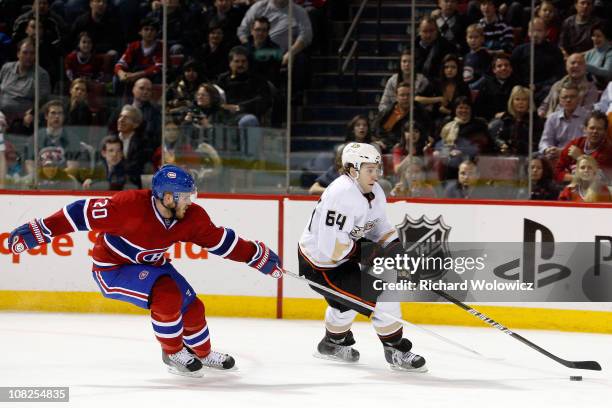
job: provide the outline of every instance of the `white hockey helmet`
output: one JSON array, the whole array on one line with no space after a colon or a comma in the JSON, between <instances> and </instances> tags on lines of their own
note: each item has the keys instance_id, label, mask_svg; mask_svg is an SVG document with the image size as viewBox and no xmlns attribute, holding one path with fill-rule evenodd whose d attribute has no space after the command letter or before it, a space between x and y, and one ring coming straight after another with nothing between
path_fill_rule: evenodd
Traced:
<instances>
[{"instance_id":1,"label":"white hockey helmet","mask_svg":"<svg viewBox=\"0 0 612 408\"><path fill-rule=\"evenodd\" d=\"M380 165L382 162L381 154L379 152L373 145L364 143L348 143L344 148L342 154L342 164L345 169L348 165L352 165L358 172L360 169L362 164L367 163L371 163Z\"/></svg>"}]
</instances>

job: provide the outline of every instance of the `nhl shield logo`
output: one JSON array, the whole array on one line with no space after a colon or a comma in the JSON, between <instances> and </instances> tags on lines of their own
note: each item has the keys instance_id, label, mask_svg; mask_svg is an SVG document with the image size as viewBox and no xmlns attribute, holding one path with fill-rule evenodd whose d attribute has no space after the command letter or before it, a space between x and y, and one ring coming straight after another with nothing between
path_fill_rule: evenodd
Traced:
<instances>
[{"instance_id":1,"label":"nhl shield logo","mask_svg":"<svg viewBox=\"0 0 612 408\"><path fill-rule=\"evenodd\" d=\"M138 277L139 277L140 280L142 280L146 279L149 274L149 272L145 270L144 270L140 272Z\"/></svg>"},{"instance_id":2,"label":"nhl shield logo","mask_svg":"<svg viewBox=\"0 0 612 408\"><path fill-rule=\"evenodd\" d=\"M412 256L418 257L439 258L445 258L450 256L450 251L448 245L448 238L451 228L445 224L442 215L433 220L423 216L415 220L406 214L403 223L396 226L401 243L406 253ZM444 275L447 271L443 270L429 270L421 275L422 278L429 279L437 279Z\"/></svg>"}]
</instances>

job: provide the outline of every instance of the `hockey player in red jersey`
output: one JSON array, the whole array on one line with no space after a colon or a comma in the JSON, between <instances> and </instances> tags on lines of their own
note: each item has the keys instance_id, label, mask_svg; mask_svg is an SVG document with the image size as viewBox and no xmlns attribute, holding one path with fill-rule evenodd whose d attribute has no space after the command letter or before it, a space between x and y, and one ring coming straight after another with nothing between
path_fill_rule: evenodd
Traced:
<instances>
[{"instance_id":1,"label":"hockey player in red jersey","mask_svg":"<svg viewBox=\"0 0 612 408\"><path fill-rule=\"evenodd\" d=\"M109 198L94 198L75 201L47 218L33 220L15 229L9 237L10 249L16 254L49 242L51 237L78 231L94 231L99 232L93 251L93 277L105 297L128 302L150 311L154 333L162 348L162 359L172 374L200 377L204 366L222 369L234 367L234 360L231 356L212 351L203 303L196 296L195 291L186 280L171 264L164 254L176 242L191 242L207 249L211 253L235 261L242 262L277 279L282 275L279 257L261 242L243 240L232 229L214 225L205 209L192 202L195 192L194 179L180 167L168 165L161 168L153 177L152 190L136 190L120 192Z\"/></svg>"}]
</instances>

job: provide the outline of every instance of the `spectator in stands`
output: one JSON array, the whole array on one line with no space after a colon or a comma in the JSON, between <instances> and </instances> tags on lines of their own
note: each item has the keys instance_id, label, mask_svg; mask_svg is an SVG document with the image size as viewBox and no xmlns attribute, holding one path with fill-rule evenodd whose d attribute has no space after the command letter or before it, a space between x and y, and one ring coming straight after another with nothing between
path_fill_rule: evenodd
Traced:
<instances>
[{"instance_id":1,"label":"spectator in stands","mask_svg":"<svg viewBox=\"0 0 612 408\"><path fill-rule=\"evenodd\" d=\"M65 74L69 81L79 78L83 78L89 80L103 80L103 61L99 56L94 54L93 49L94 48L91 36L88 32L81 32L78 37L77 49L67 55L64 62Z\"/></svg>"},{"instance_id":2,"label":"spectator in stands","mask_svg":"<svg viewBox=\"0 0 612 408\"><path fill-rule=\"evenodd\" d=\"M463 160L468 159L474 160L480 154L485 154L490 152L492 147L492 142L488 130L487 123L481 119L472 116L472 106L470 100L465 97L458 97L453 103L453 110L452 119L442 127L440 134L440 140L435 144L433 155L439 164L439 175L441 180L456 179L459 165Z\"/></svg>"},{"instance_id":3,"label":"spectator in stands","mask_svg":"<svg viewBox=\"0 0 612 408\"><path fill-rule=\"evenodd\" d=\"M538 153L535 153L529 162L531 178L531 191L529 194L529 200L557 200L560 190L560 186L554 181L553 174L553 169L551 163L545 156Z\"/></svg>"},{"instance_id":4,"label":"spectator in stands","mask_svg":"<svg viewBox=\"0 0 612 408\"><path fill-rule=\"evenodd\" d=\"M65 158L61 150L55 147L44 147L39 152L38 185L39 188L45 190L53 189L70 190L75 190L79 188L79 183L74 175L68 172L65 165ZM24 179L32 183L31 173Z\"/></svg>"},{"instance_id":5,"label":"spectator in stands","mask_svg":"<svg viewBox=\"0 0 612 408\"><path fill-rule=\"evenodd\" d=\"M93 114L87 100L88 93L86 80L82 78L73 80L70 86L70 98L64 105L65 121L65 125L72 126L90 126L93 122Z\"/></svg>"},{"instance_id":6,"label":"spectator in stands","mask_svg":"<svg viewBox=\"0 0 612 408\"><path fill-rule=\"evenodd\" d=\"M482 27L477 24L472 24L467 27L467 43L470 50L464 57L463 79L471 88L475 87L484 76L489 74L492 64L492 59L488 51L483 47L484 41L484 31Z\"/></svg>"},{"instance_id":7,"label":"spectator in stands","mask_svg":"<svg viewBox=\"0 0 612 408\"><path fill-rule=\"evenodd\" d=\"M314 51L326 51L331 42L328 39L327 31L328 19L329 19L327 10L331 8L329 0L295 0L295 3L301 6L307 11L312 28L313 34L313 39L310 48ZM242 0L249 2L249 1L254 2L253 0Z\"/></svg>"},{"instance_id":8,"label":"spectator in stands","mask_svg":"<svg viewBox=\"0 0 612 408\"><path fill-rule=\"evenodd\" d=\"M0 111L0 188L4 188L5 180L7 173L6 150L6 146L4 138L4 135L7 129L7 123L4 114Z\"/></svg>"},{"instance_id":9,"label":"spectator in stands","mask_svg":"<svg viewBox=\"0 0 612 408\"><path fill-rule=\"evenodd\" d=\"M538 150L546 155L551 160L557 160L561 151L566 145L583 134L583 126L587 117L591 113L579 105L579 91L576 85L568 82L562 86L560 97L560 103L561 109L554 112L547 118L539 145Z\"/></svg>"},{"instance_id":10,"label":"spectator in stands","mask_svg":"<svg viewBox=\"0 0 612 408\"><path fill-rule=\"evenodd\" d=\"M349 122L347 126L347 132L345 140L345 143L352 142L367 143L371 143L372 136L371 138L370 126L369 121L367 116L363 115L356 115Z\"/></svg>"},{"instance_id":11,"label":"spectator in stands","mask_svg":"<svg viewBox=\"0 0 612 408\"><path fill-rule=\"evenodd\" d=\"M208 28L207 41L199 46L194 50L193 56L197 63L201 64L204 76L203 80L214 80L227 70L228 62L228 55L230 50L230 46L225 40L225 36L223 28L223 23L215 20L210 20Z\"/></svg>"},{"instance_id":12,"label":"spectator in stands","mask_svg":"<svg viewBox=\"0 0 612 408\"><path fill-rule=\"evenodd\" d=\"M182 55L188 43L188 32L187 28L188 20L188 16L184 11L179 0L165 0L166 10L167 10L166 23L168 53L171 55ZM146 17L162 22L164 18L163 11L164 10L162 1L151 1L151 10ZM157 34L161 37L161 33Z\"/></svg>"},{"instance_id":13,"label":"spectator in stands","mask_svg":"<svg viewBox=\"0 0 612 408\"><path fill-rule=\"evenodd\" d=\"M202 79L196 61L193 59L188 59L181 68L182 72L174 82L167 88L166 98L168 105L171 109L179 109L191 107L194 100L196 92L203 80Z\"/></svg>"},{"instance_id":14,"label":"spectator in stands","mask_svg":"<svg viewBox=\"0 0 612 408\"><path fill-rule=\"evenodd\" d=\"M581 53L587 51L594 46L591 37L591 32L592 28L600 19L592 14L593 8L593 0L576 0L575 3L576 14L567 18L562 25L559 44L565 55L567 57L575 53Z\"/></svg>"},{"instance_id":15,"label":"spectator in stands","mask_svg":"<svg viewBox=\"0 0 612 408\"><path fill-rule=\"evenodd\" d=\"M123 142L117 135L111 135L106 137L102 140L100 153L101 159L101 167L98 167L91 178L86 179L83 183L83 189L110 190L114 191L119 190L123 190L127 182L126 165L123 153Z\"/></svg>"},{"instance_id":16,"label":"spectator in stands","mask_svg":"<svg viewBox=\"0 0 612 408\"><path fill-rule=\"evenodd\" d=\"M416 71L421 73L426 76L428 80L433 81L439 74L439 68L444 57L448 54L456 52L456 47L445 39L439 35L436 22L430 16L425 16L419 21L418 36L415 42L415 49L414 64ZM406 48L410 48L408 45Z\"/></svg>"},{"instance_id":17,"label":"spectator in stands","mask_svg":"<svg viewBox=\"0 0 612 408\"><path fill-rule=\"evenodd\" d=\"M478 23L483 29L485 39L484 46L490 54L497 55L511 52L514 44L514 36L512 28L500 19L497 12L497 6L494 0L480 0L480 9L483 16Z\"/></svg>"},{"instance_id":18,"label":"spectator in stands","mask_svg":"<svg viewBox=\"0 0 612 408\"><path fill-rule=\"evenodd\" d=\"M565 82L570 82L576 85L579 90L579 105L588 110L592 109L593 105L597 102L599 94L594 83L588 79L584 54L571 54L566 61L566 69L567 75L562 78L552 86L550 92L538 108L538 114L543 118L547 117L558 108L559 100L559 92Z\"/></svg>"},{"instance_id":19,"label":"spectator in stands","mask_svg":"<svg viewBox=\"0 0 612 408\"><path fill-rule=\"evenodd\" d=\"M334 160L338 146L337 144L331 153L327 151L320 152L317 154L304 165L304 171L300 177L303 186L311 186L316 178L318 173L324 171L334 168ZM370 123L368 117L360 114L353 117L347 124L344 145L349 142L372 143L372 137ZM312 173L317 171L317 174Z\"/></svg>"},{"instance_id":20,"label":"spectator in stands","mask_svg":"<svg viewBox=\"0 0 612 408\"><path fill-rule=\"evenodd\" d=\"M25 38L30 38L34 44L38 35L39 39L38 65L44 68L50 76L51 84L51 88L53 88L60 78L62 69L61 68L61 58L63 53L62 50L57 43L53 43L45 37L45 31L42 22L39 22L37 31L36 26L36 21L34 17L31 17L27 22L23 38L22 36L14 37L13 41L18 42Z\"/></svg>"},{"instance_id":21,"label":"spectator in stands","mask_svg":"<svg viewBox=\"0 0 612 408\"><path fill-rule=\"evenodd\" d=\"M287 65L289 58L289 50L293 54L294 62L297 63L296 58L300 53L310 45L313 36L311 24L307 12L300 6L294 4L292 8L294 21L291 25L293 32L293 44L288 44L288 0L260 0L251 6L244 17L237 32L241 43L246 44L248 40L249 31L257 17L266 17L270 23L270 30L269 34L272 41L280 46L284 54L282 61L282 65Z\"/></svg>"},{"instance_id":22,"label":"spectator in stands","mask_svg":"<svg viewBox=\"0 0 612 408\"><path fill-rule=\"evenodd\" d=\"M324 191L334 180L340 176L340 172L343 168L342 163L342 152L346 144L341 144L336 147L334 157L334 162L327 170L324 174L320 175L310 187L309 190L309 194L314 195L321 195Z\"/></svg>"},{"instance_id":23,"label":"spectator in stands","mask_svg":"<svg viewBox=\"0 0 612 408\"><path fill-rule=\"evenodd\" d=\"M509 57L502 54L493 58L493 76L485 76L475 89L478 93L474 104L475 114L488 120L492 120L497 115L501 116L506 109L508 99L512 90L517 83L516 79L513 75L513 69Z\"/></svg>"},{"instance_id":24,"label":"spectator in stands","mask_svg":"<svg viewBox=\"0 0 612 408\"><path fill-rule=\"evenodd\" d=\"M508 105L507 109L500 118L496 119L489 124L489 128L497 148L501 154L505 155L520 156L526 156L530 153L529 144L529 113L530 93L529 89L521 86L515 86L512 91L508 101ZM539 137L542 131L542 121L537 115L533 115L533 149L537 149Z\"/></svg>"},{"instance_id":25,"label":"spectator in stands","mask_svg":"<svg viewBox=\"0 0 612 408\"><path fill-rule=\"evenodd\" d=\"M153 150L151 144L147 142L138 130L143 120L142 114L138 108L132 105L124 105L117 120L117 124L118 138L123 142L123 156L125 159L125 172L127 176L127 180L139 188L142 188L141 176L147 163L151 161Z\"/></svg>"},{"instance_id":26,"label":"spectator in stands","mask_svg":"<svg viewBox=\"0 0 612 408\"><path fill-rule=\"evenodd\" d=\"M563 189L559 196L559 200L564 201L587 202L608 202L612 201L611 195L607 185L601 182L599 175L599 166L597 161L594 157L587 155L582 155L576 159L576 168L570 184Z\"/></svg>"},{"instance_id":27,"label":"spectator in stands","mask_svg":"<svg viewBox=\"0 0 612 408\"><path fill-rule=\"evenodd\" d=\"M397 84L403 82L411 83L412 56L411 56L410 49L406 49L401 52L398 68L398 72L392 75L386 82L384 91L379 103L378 110L383 111L394 105L397 91ZM421 95L427 88L430 82L422 73L415 73L415 95Z\"/></svg>"},{"instance_id":28,"label":"spectator in stands","mask_svg":"<svg viewBox=\"0 0 612 408\"><path fill-rule=\"evenodd\" d=\"M154 148L160 145L161 139L161 112L159 106L152 102L152 82L147 78L140 78L134 84L132 88L132 96L130 104L138 109L142 119L139 123L138 133ZM120 110L115 112L111 117L109 121L109 130L112 132L116 131L116 127L118 123L118 118L125 107Z\"/></svg>"},{"instance_id":29,"label":"spectator in stands","mask_svg":"<svg viewBox=\"0 0 612 408\"><path fill-rule=\"evenodd\" d=\"M165 164L173 164L178 165L190 172L196 181L198 183L214 177L219 173L222 163L218 153L210 144L204 143L200 143L195 151L191 145L188 134L183 131L178 120L171 120L166 123L163 144L155 152L153 158L154 165L156 169ZM160 162L163 154L163 163Z\"/></svg>"},{"instance_id":30,"label":"spectator in stands","mask_svg":"<svg viewBox=\"0 0 612 408\"><path fill-rule=\"evenodd\" d=\"M394 145L399 142L403 135L404 123L410 120L410 104L413 97L409 82L401 82L397 87L396 98L396 102L385 110L378 113L373 127L375 135L374 142L379 145L383 153L389 152ZM414 101L413 113L415 122L421 123L424 127L431 128L431 123L430 116L420 103ZM427 130L424 136L430 136Z\"/></svg>"},{"instance_id":31,"label":"spectator in stands","mask_svg":"<svg viewBox=\"0 0 612 408\"><path fill-rule=\"evenodd\" d=\"M410 128L410 122L406 122L404 125L403 136L400 140L400 142L395 145L392 150L393 173L399 174L398 169L407 156L424 156L425 150L432 147L433 139L432 137L426 138L422 136L423 132L420 125L414 122L412 132Z\"/></svg>"},{"instance_id":32,"label":"spectator in stands","mask_svg":"<svg viewBox=\"0 0 612 408\"><path fill-rule=\"evenodd\" d=\"M128 44L127 48L115 66L114 70L116 77L121 84L115 83L120 93L122 87L120 85L128 84L132 84L140 78L147 78L154 83L161 83L161 71L163 63L162 42L156 39L159 29L159 22L153 19L145 18L140 22L140 31L141 41L136 41Z\"/></svg>"},{"instance_id":33,"label":"spectator in stands","mask_svg":"<svg viewBox=\"0 0 612 408\"><path fill-rule=\"evenodd\" d=\"M22 119L26 111L33 107L34 99L34 76L35 48L32 39L26 38L19 43L17 47L17 61L5 63L0 70L0 109L7 117L9 125L14 118ZM42 68L39 68L39 99L43 104L48 97L50 92L50 81L48 73Z\"/></svg>"},{"instance_id":34,"label":"spectator in stands","mask_svg":"<svg viewBox=\"0 0 612 408\"><path fill-rule=\"evenodd\" d=\"M396 197L418 197L435 198L437 195L433 186L426 181L426 170L422 159L416 156L412 156L406 158L399 167L397 172L400 176L400 180L394 187L390 195Z\"/></svg>"},{"instance_id":35,"label":"spectator in stands","mask_svg":"<svg viewBox=\"0 0 612 408\"><path fill-rule=\"evenodd\" d=\"M120 25L118 17L108 6L108 0L90 0L89 3L90 10L77 17L72 26L70 44L76 44L82 32L87 32L95 46L94 52L108 55L114 63L124 49L127 39Z\"/></svg>"},{"instance_id":36,"label":"spectator in stands","mask_svg":"<svg viewBox=\"0 0 612 408\"><path fill-rule=\"evenodd\" d=\"M224 38L227 43L229 48L239 44L237 33L245 14L246 8L238 6L236 0L214 0L212 7L205 7L203 12L196 16L196 21L195 26L197 39L202 43L204 39L200 33L201 27L209 27L212 22L221 27L224 33Z\"/></svg>"},{"instance_id":37,"label":"spectator in stands","mask_svg":"<svg viewBox=\"0 0 612 408\"><path fill-rule=\"evenodd\" d=\"M486 198L478 185L480 176L477 165L472 160L465 160L459 165L458 174L458 178L449 182L445 189L444 196L447 198L463 199Z\"/></svg>"},{"instance_id":38,"label":"spectator in stands","mask_svg":"<svg viewBox=\"0 0 612 408\"><path fill-rule=\"evenodd\" d=\"M72 135L68 131L64 126L64 110L63 103L59 100L51 100L42 109L45 120L45 127L39 130L38 138L39 138L39 148L53 148L59 158L59 161L65 165L66 173L76 177L78 173L80 154L80 147L77 143L77 139ZM32 161L35 158L31 157Z\"/></svg>"},{"instance_id":39,"label":"spectator in stands","mask_svg":"<svg viewBox=\"0 0 612 408\"><path fill-rule=\"evenodd\" d=\"M39 18L42 23L44 29L44 33L42 37L46 38L49 43L61 50L65 45L65 37L68 32L66 24L61 16L50 10L48 0L35 0L31 10L19 16L15 21L13 27L13 38L22 38L27 37L25 33L30 20L35 19L35 8L38 8Z\"/></svg>"},{"instance_id":40,"label":"spectator in stands","mask_svg":"<svg viewBox=\"0 0 612 408\"><path fill-rule=\"evenodd\" d=\"M464 96L471 99L471 93L469 88L463 80L461 73L462 71L462 65L457 55L453 54L448 54L443 58L439 76L431 85L428 91L422 95L415 96L415 100L425 106L433 106L433 115L436 117L443 117L451 114L451 104L458 96Z\"/></svg>"},{"instance_id":41,"label":"spectator in stands","mask_svg":"<svg viewBox=\"0 0 612 408\"><path fill-rule=\"evenodd\" d=\"M610 44L610 35L608 30L604 23L600 22L593 25L591 32L591 36L594 46L593 48L586 52L585 57L587 72L592 75L596 85L599 90L603 90L612 79L612 44Z\"/></svg>"},{"instance_id":42,"label":"spectator in stands","mask_svg":"<svg viewBox=\"0 0 612 408\"><path fill-rule=\"evenodd\" d=\"M432 11L431 16L435 21L441 36L457 47L456 52L465 52L467 46L465 41L466 35L466 29L468 25L468 21L466 16L459 13L457 0L438 0L438 9Z\"/></svg>"},{"instance_id":43,"label":"spectator in stands","mask_svg":"<svg viewBox=\"0 0 612 408\"><path fill-rule=\"evenodd\" d=\"M536 8L535 15L543 20L546 25L546 37L549 42L556 45L558 44L561 26L561 22L559 18L559 14L553 2L548 0L544 0Z\"/></svg>"},{"instance_id":44,"label":"spectator in stands","mask_svg":"<svg viewBox=\"0 0 612 408\"><path fill-rule=\"evenodd\" d=\"M533 38L534 46L534 79L535 91L534 96L536 104L539 105L549 92L553 84L564 76L564 62L563 55L559 47L546 40L546 26L544 21L539 18L534 18L529 25L529 35ZM512 66L516 68L517 78L522 86L529 86L531 65L531 42L527 42L516 47L513 52L511 58Z\"/></svg>"},{"instance_id":45,"label":"spectator in stands","mask_svg":"<svg viewBox=\"0 0 612 408\"><path fill-rule=\"evenodd\" d=\"M178 165L197 174L200 169L200 158L192 146L188 132L184 132L189 128L180 126L180 120L177 118L169 118L166 123L164 129L164 136L161 146L157 148L153 154L153 160L154 168L157 170L162 166L166 164L173 164ZM217 153L218 164L220 165L220 160Z\"/></svg>"},{"instance_id":46,"label":"spectator in stands","mask_svg":"<svg viewBox=\"0 0 612 408\"><path fill-rule=\"evenodd\" d=\"M219 77L217 84L225 91L226 103L221 106L225 110L231 115L227 123L235 125L241 128L255 126L259 126L261 117L271 106L270 88L266 80L262 78L252 75L249 71L248 51L243 46L235 46L230 52L229 57L230 61L229 66L230 70Z\"/></svg>"},{"instance_id":47,"label":"spectator in stands","mask_svg":"<svg viewBox=\"0 0 612 408\"><path fill-rule=\"evenodd\" d=\"M280 86L280 74L283 55L282 49L269 38L270 23L266 17L257 17L253 23L248 41L245 45L250 55L250 69L252 73L266 79L276 86Z\"/></svg>"},{"instance_id":48,"label":"spectator in stands","mask_svg":"<svg viewBox=\"0 0 612 408\"><path fill-rule=\"evenodd\" d=\"M196 92L193 106L187 112L184 118L185 122L192 125L197 132L200 129L207 129L216 124L221 124L225 122L226 111L221 108L221 97L217 89L212 84L206 83L199 86Z\"/></svg>"},{"instance_id":49,"label":"spectator in stands","mask_svg":"<svg viewBox=\"0 0 612 408\"><path fill-rule=\"evenodd\" d=\"M584 154L592 156L598 162L599 166L606 175L606 179L609 179L608 174L612 169L612 143L607 137L607 128L608 124L606 115L598 111L593 111L587 118L585 125L585 136L579 137L571 141L565 146L560 154L560 157L555 167L555 179L560 182L570 182L572 179L572 172L575 167L576 159Z\"/></svg>"}]
</instances>

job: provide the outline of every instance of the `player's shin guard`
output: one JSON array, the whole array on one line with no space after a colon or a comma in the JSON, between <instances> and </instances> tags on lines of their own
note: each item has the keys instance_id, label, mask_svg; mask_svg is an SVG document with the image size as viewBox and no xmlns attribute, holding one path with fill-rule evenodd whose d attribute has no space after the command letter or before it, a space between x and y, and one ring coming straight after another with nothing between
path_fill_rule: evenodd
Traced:
<instances>
[{"instance_id":1,"label":"player's shin guard","mask_svg":"<svg viewBox=\"0 0 612 408\"><path fill-rule=\"evenodd\" d=\"M209 332L205 316L205 308L200 299L195 298L186 310L183 317L184 325L183 341L198 357L202 358L207 356L210 352L211 348Z\"/></svg>"},{"instance_id":2,"label":"player's shin guard","mask_svg":"<svg viewBox=\"0 0 612 408\"><path fill-rule=\"evenodd\" d=\"M188 307L183 316L184 324L183 342L191 351L199 357L203 365L207 367L221 369L229 369L235 366L235 360L229 355L221 353L211 350L210 337L205 315L205 309L204 305L197 297Z\"/></svg>"},{"instance_id":3,"label":"player's shin guard","mask_svg":"<svg viewBox=\"0 0 612 408\"><path fill-rule=\"evenodd\" d=\"M150 302L151 316L153 328L156 338L160 342L162 349L168 356L179 352L183 349L183 319L181 315L181 309L182 297L177 285L169 276L163 276L154 284L151 294Z\"/></svg>"}]
</instances>

